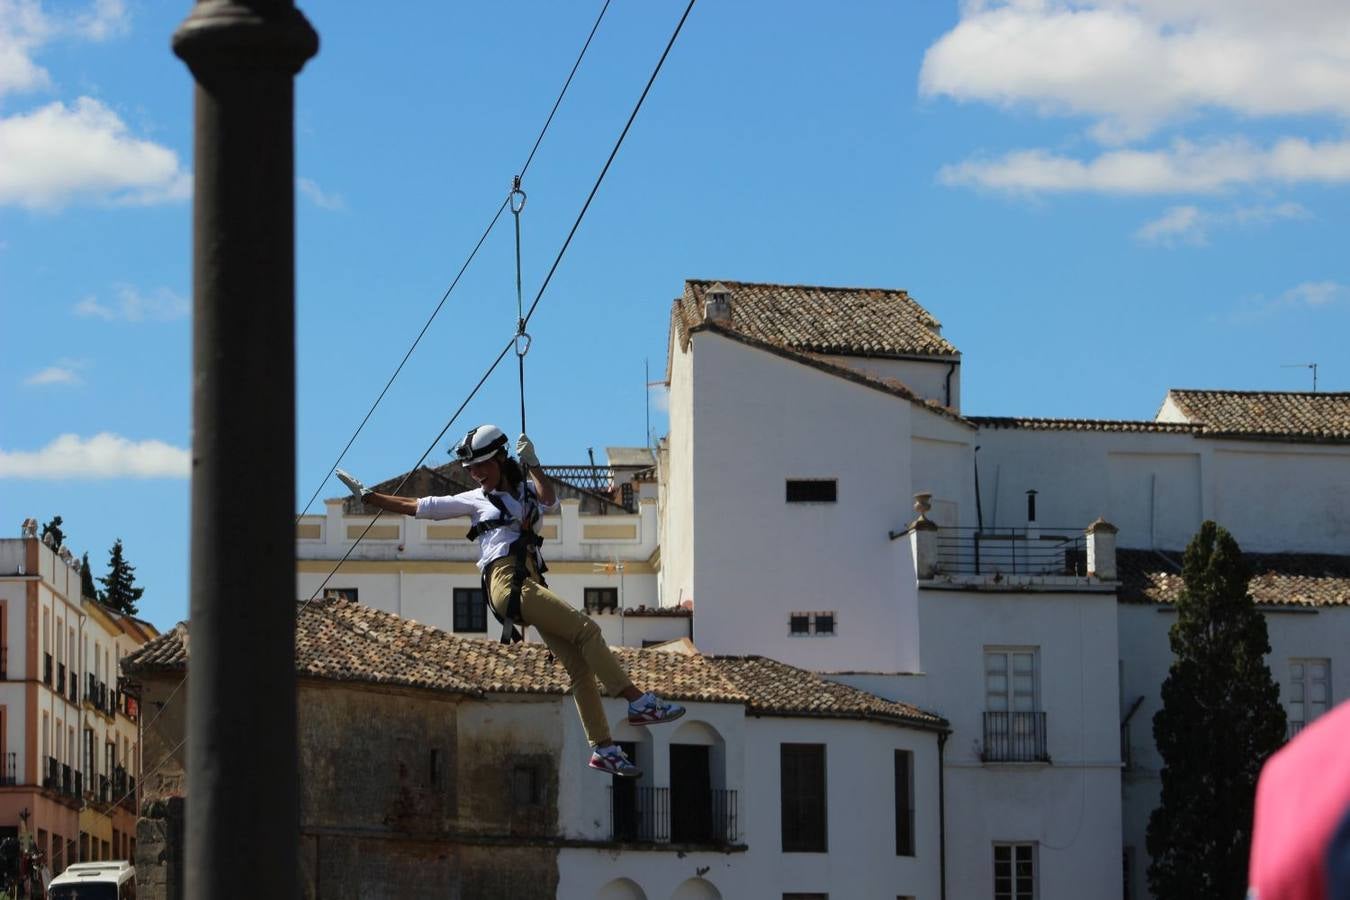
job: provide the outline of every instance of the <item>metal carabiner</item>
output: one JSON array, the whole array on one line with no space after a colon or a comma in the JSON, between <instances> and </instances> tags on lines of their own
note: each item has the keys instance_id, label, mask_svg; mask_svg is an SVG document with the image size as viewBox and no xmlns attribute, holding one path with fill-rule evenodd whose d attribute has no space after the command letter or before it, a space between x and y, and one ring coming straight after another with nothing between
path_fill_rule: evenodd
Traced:
<instances>
[{"instance_id":1,"label":"metal carabiner","mask_svg":"<svg viewBox=\"0 0 1350 900\"><path fill-rule=\"evenodd\" d=\"M523 329L523 321L515 337L515 351L517 356L523 359L529 351L532 343L532 337ZM524 345L522 350L522 337L524 340Z\"/></svg>"},{"instance_id":2,"label":"metal carabiner","mask_svg":"<svg viewBox=\"0 0 1350 900\"><path fill-rule=\"evenodd\" d=\"M521 176L514 176L512 188L508 196L511 212L518 216L524 208L527 196L520 186Z\"/></svg>"}]
</instances>

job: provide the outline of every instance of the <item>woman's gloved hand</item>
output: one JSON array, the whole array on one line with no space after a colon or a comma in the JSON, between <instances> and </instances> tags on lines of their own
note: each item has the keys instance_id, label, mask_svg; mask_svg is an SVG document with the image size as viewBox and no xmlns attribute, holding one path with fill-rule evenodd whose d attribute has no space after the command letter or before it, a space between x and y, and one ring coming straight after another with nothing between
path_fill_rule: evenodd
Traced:
<instances>
[{"instance_id":1,"label":"woman's gloved hand","mask_svg":"<svg viewBox=\"0 0 1350 900\"><path fill-rule=\"evenodd\" d=\"M362 482L340 468L336 468L335 474L357 499L364 499L365 495L371 492L365 487Z\"/></svg>"},{"instance_id":2,"label":"woman's gloved hand","mask_svg":"<svg viewBox=\"0 0 1350 900\"><path fill-rule=\"evenodd\" d=\"M539 467L540 463L533 444L526 434L522 433L517 440L515 449L517 457L521 465L527 468L535 468Z\"/></svg>"}]
</instances>

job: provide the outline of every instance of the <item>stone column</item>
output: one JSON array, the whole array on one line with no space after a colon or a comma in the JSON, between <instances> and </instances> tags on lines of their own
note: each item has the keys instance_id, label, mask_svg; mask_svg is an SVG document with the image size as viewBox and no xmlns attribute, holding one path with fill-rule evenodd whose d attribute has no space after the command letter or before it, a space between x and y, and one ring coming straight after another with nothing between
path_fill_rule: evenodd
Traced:
<instances>
[{"instance_id":1,"label":"stone column","mask_svg":"<svg viewBox=\"0 0 1350 900\"><path fill-rule=\"evenodd\" d=\"M1117 527L1099 517L1086 528L1087 562L1088 574L1105 581L1117 581L1116 544Z\"/></svg>"},{"instance_id":2,"label":"stone column","mask_svg":"<svg viewBox=\"0 0 1350 900\"><path fill-rule=\"evenodd\" d=\"M917 580L931 580L936 573L938 566L938 525L927 518L926 514L931 508L931 493L917 493L915 497L914 509L918 516L908 527L911 537L911 544Z\"/></svg>"},{"instance_id":3,"label":"stone column","mask_svg":"<svg viewBox=\"0 0 1350 900\"><path fill-rule=\"evenodd\" d=\"M247 897L292 900L299 895L295 631L294 123L293 78L317 50L318 36L290 0L200 0L173 36L173 50L188 65L196 82L193 233L193 447L190 598L191 638L187 737L186 896L199 900Z\"/></svg>"}]
</instances>

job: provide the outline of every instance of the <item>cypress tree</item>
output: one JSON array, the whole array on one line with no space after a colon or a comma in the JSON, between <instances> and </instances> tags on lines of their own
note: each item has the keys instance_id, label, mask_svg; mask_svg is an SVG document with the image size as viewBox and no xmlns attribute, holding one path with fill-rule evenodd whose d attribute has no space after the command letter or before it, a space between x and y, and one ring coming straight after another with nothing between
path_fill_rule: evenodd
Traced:
<instances>
[{"instance_id":1,"label":"cypress tree","mask_svg":"<svg viewBox=\"0 0 1350 900\"><path fill-rule=\"evenodd\" d=\"M137 612L136 604L145 589L134 586L134 576L135 568L126 561L123 555L122 541L119 537L111 549L107 576L98 579L105 587L98 597L99 601L118 612L133 615Z\"/></svg>"},{"instance_id":2,"label":"cypress tree","mask_svg":"<svg viewBox=\"0 0 1350 900\"><path fill-rule=\"evenodd\" d=\"M1177 601L1177 619L1169 634L1174 660L1162 688L1162 707L1153 718L1153 733L1161 758L1161 804L1150 816L1146 841L1151 860L1147 875L1150 887L1157 900L1242 900L1246 893L1255 787L1263 762L1285 742L1286 716L1265 658L1270 650L1266 623L1248 592L1250 574L1235 539L1212 521L1205 521L1185 552L1183 563L1184 587Z\"/></svg>"},{"instance_id":3,"label":"cypress tree","mask_svg":"<svg viewBox=\"0 0 1350 900\"><path fill-rule=\"evenodd\" d=\"M93 579L91 568L87 551L82 555L81 566L81 596L91 599L96 599L99 595Z\"/></svg>"}]
</instances>

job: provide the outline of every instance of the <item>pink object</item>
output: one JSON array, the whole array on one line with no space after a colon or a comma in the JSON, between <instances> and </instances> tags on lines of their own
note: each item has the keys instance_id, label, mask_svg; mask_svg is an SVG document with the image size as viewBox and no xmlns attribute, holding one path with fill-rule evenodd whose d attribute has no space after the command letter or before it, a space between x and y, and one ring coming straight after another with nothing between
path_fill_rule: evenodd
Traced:
<instances>
[{"instance_id":1,"label":"pink object","mask_svg":"<svg viewBox=\"0 0 1350 900\"><path fill-rule=\"evenodd\" d=\"M1326 854L1332 834L1350 809L1350 702L1343 702L1308 726L1265 763L1257 787L1249 877L1251 900L1324 900L1328 897L1325 879Z\"/></svg>"}]
</instances>

